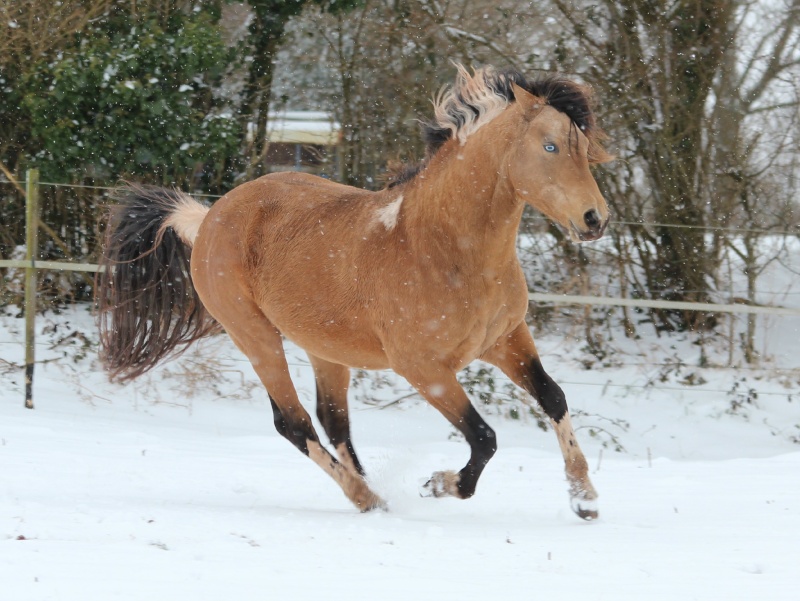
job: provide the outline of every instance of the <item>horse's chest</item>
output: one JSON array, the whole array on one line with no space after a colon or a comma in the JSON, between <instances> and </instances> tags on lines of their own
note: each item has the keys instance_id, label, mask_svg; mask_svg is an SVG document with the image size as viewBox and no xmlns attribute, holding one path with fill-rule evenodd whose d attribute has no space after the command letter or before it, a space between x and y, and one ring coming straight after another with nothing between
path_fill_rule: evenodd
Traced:
<instances>
[{"instance_id":1,"label":"horse's chest","mask_svg":"<svg viewBox=\"0 0 800 601\"><path fill-rule=\"evenodd\" d=\"M467 324L472 320L474 333L477 344L476 354L480 354L495 343L500 337L505 335L523 320L528 307L527 290L524 278L508 276L504 278L498 277L489 279L486 283L483 295L477 295L474 301L474 310L467 318Z\"/></svg>"},{"instance_id":2,"label":"horse's chest","mask_svg":"<svg viewBox=\"0 0 800 601\"><path fill-rule=\"evenodd\" d=\"M486 350L523 320L527 307L527 291L524 278L513 269L502 272L490 273L484 277L467 279L454 274L443 274L437 285L429 287L435 293L418 296L415 302L398 303L393 309L389 336L393 338L398 336L406 337L413 331L413 343L417 352L427 353L434 357L447 357L448 361L458 365L469 362ZM402 332L396 326L402 326Z\"/></svg>"}]
</instances>

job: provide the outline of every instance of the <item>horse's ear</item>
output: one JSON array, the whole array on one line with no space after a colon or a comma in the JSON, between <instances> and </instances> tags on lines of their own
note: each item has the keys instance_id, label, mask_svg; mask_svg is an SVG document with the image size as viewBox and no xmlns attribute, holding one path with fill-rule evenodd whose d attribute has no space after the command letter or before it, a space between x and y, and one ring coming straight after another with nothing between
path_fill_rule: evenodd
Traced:
<instances>
[{"instance_id":1,"label":"horse's ear","mask_svg":"<svg viewBox=\"0 0 800 601\"><path fill-rule=\"evenodd\" d=\"M512 81L512 88L516 102L520 108L524 111L526 118L531 118L540 112L545 105L547 104L545 100L532 94Z\"/></svg>"}]
</instances>

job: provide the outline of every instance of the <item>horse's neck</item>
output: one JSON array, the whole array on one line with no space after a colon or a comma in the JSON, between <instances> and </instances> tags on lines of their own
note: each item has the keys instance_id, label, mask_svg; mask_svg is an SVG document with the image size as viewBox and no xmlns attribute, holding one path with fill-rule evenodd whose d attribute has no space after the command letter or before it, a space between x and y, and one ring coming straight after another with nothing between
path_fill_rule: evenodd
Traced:
<instances>
[{"instance_id":1,"label":"horse's neck","mask_svg":"<svg viewBox=\"0 0 800 601\"><path fill-rule=\"evenodd\" d=\"M503 168L506 157L505 148L500 152L492 152L489 145L482 142L490 136L480 136L481 130L463 146L452 140L435 155L425 170L419 174L406 194L408 201L405 208L410 237L418 238L417 243L431 242L440 248L448 243L454 245L454 252L466 252L492 260L497 256L507 255L514 252L516 235L524 206L516 198Z\"/></svg>"}]
</instances>

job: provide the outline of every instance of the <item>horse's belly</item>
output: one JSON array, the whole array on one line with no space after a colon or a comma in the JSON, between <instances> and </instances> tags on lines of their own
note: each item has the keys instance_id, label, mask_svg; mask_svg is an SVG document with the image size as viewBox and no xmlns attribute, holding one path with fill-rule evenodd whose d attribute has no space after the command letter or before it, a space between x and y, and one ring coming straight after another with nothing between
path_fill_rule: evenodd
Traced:
<instances>
[{"instance_id":1,"label":"horse's belly","mask_svg":"<svg viewBox=\"0 0 800 601\"><path fill-rule=\"evenodd\" d=\"M310 312L303 316L293 315L283 315L281 311L265 309L265 313L270 320L286 338L313 355L328 361L356 368L369 369L386 369L389 365L383 346L378 338L371 331L367 323L358 324L358 317L346 319Z\"/></svg>"}]
</instances>

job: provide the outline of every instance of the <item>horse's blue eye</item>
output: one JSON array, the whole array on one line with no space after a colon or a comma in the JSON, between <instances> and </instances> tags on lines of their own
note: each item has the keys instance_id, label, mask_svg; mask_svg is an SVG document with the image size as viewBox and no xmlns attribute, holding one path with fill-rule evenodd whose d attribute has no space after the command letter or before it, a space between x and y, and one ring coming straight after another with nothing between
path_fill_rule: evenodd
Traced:
<instances>
[{"instance_id":1,"label":"horse's blue eye","mask_svg":"<svg viewBox=\"0 0 800 601\"><path fill-rule=\"evenodd\" d=\"M557 152L557 146L554 144L545 144L544 147L545 151L551 153Z\"/></svg>"}]
</instances>

